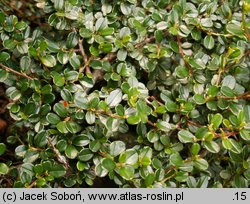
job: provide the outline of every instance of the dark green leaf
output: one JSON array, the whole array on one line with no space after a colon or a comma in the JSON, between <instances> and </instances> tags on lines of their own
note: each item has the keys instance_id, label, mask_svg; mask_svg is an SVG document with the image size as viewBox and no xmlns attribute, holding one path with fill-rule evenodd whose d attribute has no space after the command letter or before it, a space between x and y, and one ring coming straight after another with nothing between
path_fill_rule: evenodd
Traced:
<instances>
[{"instance_id":1,"label":"dark green leaf","mask_svg":"<svg viewBox=\"0 0 250 204\"><path fill-rule=\"evenodd\" d=\"M102 163L102 166L109 171L111 171L115 169L116 165L114 161L112 159L108 158L104 158L101 163Z\"/></svg>"},{"instance_id":2,"label":"dark green leaf","mask_svg":"<svg viewBox=\"0 0 250 204\"><path fill-rule=\"evenodd\" d=\"M178 136L179 140L183 143L190 143L194 141L195 137L194 135L187 130L182 130L178 132Z\"/></svg>"},{"instance_id":3,"label":"dark green leaf","mask_svg":"<svg viewBox=\"0 0 250 204\"><path fill-rule=\"evenodd\" d=\"M194 161L194 166L200 170L206 170L209 166L208 162L204 159L203 158L199 158Z\"/></svg>"},{"instance_id":4,"label":"dark green leaf","mask_svg":"<svg viewBox=\"0 0 250 204\"><path fill-rule=\"evenodd\" d=\"M46 66L49 67L54 67L56 64L56 58L55 57L51 55L48 55L40 58L42 63Z\"/></svg>"},{"instance_id":5,"label":"dark green leaf","mask_svg":"<svg viewBox=\"0 0 250 204\"><path fill-rule=\"evenodd\" d=\"M134 168L131 166L124 166L126 167L121 167L119 172L121 177L125 179L126 180L130 180L134 178Z\"/></svg>"},{"instance_id":6,"label":"dark green leaf","mask_svg":"<svg viewBox=\"0 0 250 204\"><path fill-rule=\"evenodd\" d=\"M73 121L66 121L65 125L66 123L66 128L69 132L74 134L80 132L82 128L81 127L79 124Z\"/></svg>"},{"instance_id":7,"label":"dark green leaf","mask_svg":"<svg viewBox=\"0 0 250 204\"><path fill-rule=\"evenodd\" d=\"M57 164L53 165L49 172L50 175L56 178L62 177L66 174L66 170L64 165L60 164Z\"/></svg>"},{"instance_id":8,"label":"dark green leaf","mask_svg":"<svg viewBox=\"0 0 250 204\"><path fill-rule=\"evenodd\" d=\"M4 143L0 143L0 156L4 154L6 150L6 145Z\"/></svg>"},{"instance_id":9,"label":"dark green leaf","mask_svg":"<svg viewBox=\"0 0 250 204\"><path fill-rule=\"evenodd\" d=\"M4 163L0 163L0 175L3 174L3 175L8 173L9 171L9 167Z\"/></svg>"},{"instance_id":10,"label":"dark green leaf","mask_svg":"<svg viewBox=\"0 0 250 204\"><path fill-rule=\"evenodd\" d=\"M66 156L71 159L77 158L76 157L78 153L77 148L76 150L75 146L71 145L68 145L65 151Z\"/></svg>"},{"instance_id":11,"label":"dark green leaf","mask_svg":"<svg viewBox=\"0 0 250 204\"><path fill-rule=\"evenodd\" d=\"M115 157L119 155L123 152L125 151L126 147L125 148L125 143L121 141L115 141L111 143L109 148L110 150L110 152L111 156Z\"/></svg>"},{"instance_id":12,"label":"dark green leaf","mask_svg":"<svg viewBox=\"0 0 250 204\"><path fill-rule=\"evenodd\" d=\"M179 153L173 153L175 154L171 154L170 159L170 163L176 166L181 166L183 164L183 160Z\"/></svg>"},{"instance_id":13,"label":"dark green leaf","mask_svg":"<svg viewBox=\"0 0 250 204\"><path fill-rule=\"evenodd\" d=\"M90 160L93 156L93 153L88 149L84 149L80 151L78 155L78 159L81 161L85 162Z\"/></svg>"},{"instance_id":14,"label":"dark green leaf","mask_svg":"<svg viewBox=\"0 0 250 204\"><path fill-rule=\"evenodd\" d=\"M210 50L211 49L214 47L215 43L214 38L212 36L208 35L204 38L204 42L203 42L205 47Z\"/></svg>"},{"instance_id":15,"label":"dark green leaf","mask_svg":"<svg viewBox=\"0 0 250 204\"><path fill-rule=\"evenodd\" d=\"M111 107L114 107L119 104L122 100L122 91L119 89L115 89L117 90L112 91L108 96L106 99L107 104Z\"/></svg>"},{"instance_id":16,"label":"dark green leaf","mask_svg":"<svg viewBox=\"0 0 250 204\"><path fill-rule=\"evenodd\" d=\"M6 61L10 59L10 57L9 53L5 52L0 52L0 62L2 62Z\"/></svg>"},{"instance_id":17,"label":"dark green leaf","mask_svg":"<svg viewBox=\"0 0 250 204\"><path fill-rule=\"evenodd\" d=\"M211 123L213 128L216 129L221 125L223 118L223 116L221 114L217 113L218 114L213 115L211 119Z\"/></svg>"},{"instance_id":18,"label":"dark green leaf","mask_svg":"<svg viewBox=\"0 0 250 204\"><path fill-rule=\"evenodd\" d=\"M203 143L206 149L210 152L214 153L218 153L220 151L220 147L216 142L212 141L207 141L206 143L206 141Z\"/></svg>"}]
</instances>

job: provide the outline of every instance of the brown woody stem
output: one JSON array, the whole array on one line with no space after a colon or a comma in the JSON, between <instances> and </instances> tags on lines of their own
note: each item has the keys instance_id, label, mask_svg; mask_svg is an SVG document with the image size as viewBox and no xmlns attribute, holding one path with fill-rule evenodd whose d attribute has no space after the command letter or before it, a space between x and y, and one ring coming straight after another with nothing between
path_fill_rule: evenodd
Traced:
<instances>
[{"instance_id":1,"label":"brown woody stem","mask_svg":"<svg viewBox=\"0 0 250 204\"><path fill-rule=\"evenodd\" d=\"M0 67L1 67L6 70L20 76L26 78L30 80L32 80L34 79L28 76L13 69L9 67L4 65L1 63L0 62Z\"/></svg>"},{"instance_id":2,"label":"brown woody stem","mask_svg":"<svg viewBox=\"0 0 250 204\"><path fill-rule=\"evenodd\" d=\"M177 41L179 49L179 51L186 66L189 70L190 75L194 74L193 73L193 71L191 67L187 61L186 61L184 52L183 51L182 46L181 39L179 35L177 35Z\"/></svg>"},{"instance_id":3,"label":"brown woody stem","mask_svg":"<svg viewBox=\"0 0 250 204\"><path fill-rule=\"evenodd\" d=\"M90 60L88 60L88 58L83 47L83 39L79 39L79 49L81 54L83 58L84 64L84 66L81 70L80 68L80 72L83 72L85 70L86 73L88 73L86 74L91 73L89 65Z\"/></svg>"}]
</instances>

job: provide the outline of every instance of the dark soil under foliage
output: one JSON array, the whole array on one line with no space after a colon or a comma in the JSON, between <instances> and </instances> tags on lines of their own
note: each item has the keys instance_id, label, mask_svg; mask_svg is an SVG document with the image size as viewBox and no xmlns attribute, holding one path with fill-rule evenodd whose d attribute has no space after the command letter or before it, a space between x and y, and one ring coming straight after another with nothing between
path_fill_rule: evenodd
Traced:
<instances>
[{"instance_id":1,"label":"dark soil under foliage","mask_svg":"<svg viewBox=\"0 0 250 204\"><path fill-rule=\"evenodd\" d=\"M6 108L8 103L9 103L8 99L5 94L5 88L4 84L0 83L0 140L4 140L5 137L6 139L7 133L8 125L11 121L10 117L9 116L7 108Z\"/></svg>"}]
</instances>

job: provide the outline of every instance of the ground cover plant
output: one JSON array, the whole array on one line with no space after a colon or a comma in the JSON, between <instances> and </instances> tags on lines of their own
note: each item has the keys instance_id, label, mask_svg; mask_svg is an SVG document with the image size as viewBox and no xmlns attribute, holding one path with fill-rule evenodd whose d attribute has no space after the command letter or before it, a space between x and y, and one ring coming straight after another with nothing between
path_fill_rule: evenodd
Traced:
<instances>
[{"instance_id":1,"label":"ground cover plant","mask_svg":"<svg viewBox=\"0 0 250 204\"><path fill-rule=\"evenodd\" d=\"M105 179L100 187L168 187L250 187L250 97L249 24L250 0L243 0L188 0L171 1L167 0L34 0L0 0L0 78L5 94L0 92L0 98L5 99L0 112L0 183L1 187L90 187Z\"/></svg>"}]
</instances>

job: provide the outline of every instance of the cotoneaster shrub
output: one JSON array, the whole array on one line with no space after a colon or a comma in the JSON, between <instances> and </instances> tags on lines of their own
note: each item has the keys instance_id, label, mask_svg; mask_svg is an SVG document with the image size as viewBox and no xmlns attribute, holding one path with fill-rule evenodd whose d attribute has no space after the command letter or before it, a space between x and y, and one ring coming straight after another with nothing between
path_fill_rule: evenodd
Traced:
<instances>
[{"instance_id":1,"label":"cotoneaster shrub","mask_svg":"<svg viewBox=\"0 0 250 204\"><path fill-rule=\"evenodd\" d=\"M122 0L118 1L102 0L60 0L12 1L2 0L0 16L0 81L6 85L6 94L10 100L7 108L14 121L8 138L1 137L0 152L1 157L0 170L2 186L25 187L83 187L92 186L98 177L105 177L120 187L249 187L250 181L250 104L249 17L250 1L228 0L223 1L209 0L172 1L168 0Z\"/></svg>"}]
</instances>

